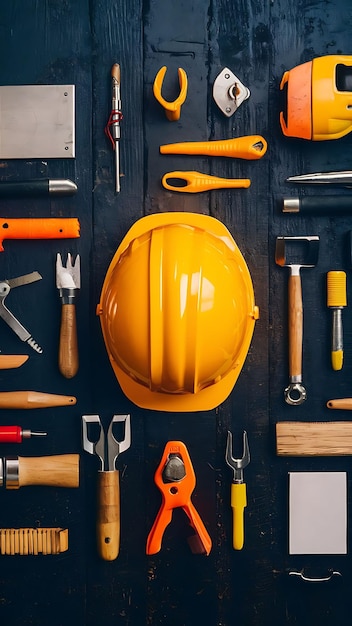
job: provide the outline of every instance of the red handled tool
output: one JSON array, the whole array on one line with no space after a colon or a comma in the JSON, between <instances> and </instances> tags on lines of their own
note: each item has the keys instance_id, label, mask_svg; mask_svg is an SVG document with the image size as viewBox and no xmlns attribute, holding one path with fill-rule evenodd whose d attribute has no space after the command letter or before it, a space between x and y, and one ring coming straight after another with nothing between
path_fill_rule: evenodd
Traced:
<instances>
[{"instance_id":1,"label":"red handled tool","mask_svg":"<svg viewBox=\"0 0 352 626\"><path fill-rule=\"evenodd\" d=\"M22 443L23 439L29 438L33 436L45 436L48 434L45 432L34 432L27 429L23 429L19 426L0 426L0 443Z\"/></svg>"},{"instance_id":2,"label":"red handled tool","mask_svg":"<svg viewBox=\"0 0 352 626\"><path fill-rule=\"evenodd\" d=\"M195 473L185 444L179 441L169 441L166 445L162 458L154 477L155 482L162 494L162 503L147 540L146 552L149 556L160 551L164 532L172 519L173 510L180 507L184 510L195 533L191 538L190 546L193 553L209 555L213 543L191 499L196 483Z\"/></svg>"}]
</instances>

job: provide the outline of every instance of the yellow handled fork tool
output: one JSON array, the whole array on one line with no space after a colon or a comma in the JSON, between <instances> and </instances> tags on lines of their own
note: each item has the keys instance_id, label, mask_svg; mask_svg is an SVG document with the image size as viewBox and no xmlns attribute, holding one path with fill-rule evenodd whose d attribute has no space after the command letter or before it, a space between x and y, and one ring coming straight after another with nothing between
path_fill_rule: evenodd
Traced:
<instances>
[{"instance_id":1,"label":"yellow handled fork tool","mask_svg":"<svg viewBox=\"0 0 352 626\"><path fill-rule=\"evenodd\" d=\"M247 505L246 484L243 477L243 469L250 463L250 456L247 433L245 430L243 433L243 457L235 459L232 454L232 433L228 430L225 459L227 463L233 471L233 479L231 489L231 505L233 512L233 548L236 550L242 550L244 543L244 509Z\"/></svg>"},{"instance_id":2,"label":"yellow handled fork tool","mask_svg":"<svg viewBox=\"0 0 352 626\"><path fill-rule=\"evenodd\" d=\"M101 466L98 476L98 506L97 529L97 546L100 557L109 561L116 559L119 553L120 541L120 497L119 472L115 467L116 460L119 454L128 449L131 443L130 415L114 415L110 423L106 437L98 415L83 415L82 420L82 426L83 446L84 450L99 457ZM120 442L116 440L113 434L113 424L124 422L125 430L124 439ZM97 424L101 431L98 439L95 443L88 438L88 424Z\"/></svg>"}]
</instances>

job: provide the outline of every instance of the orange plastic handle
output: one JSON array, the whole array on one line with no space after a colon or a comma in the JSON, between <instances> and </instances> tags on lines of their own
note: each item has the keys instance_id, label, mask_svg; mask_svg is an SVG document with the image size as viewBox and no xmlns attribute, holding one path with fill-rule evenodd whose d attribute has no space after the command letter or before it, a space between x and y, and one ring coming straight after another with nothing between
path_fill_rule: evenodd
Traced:
<instances>
[{"instance_id":1,"label":"orange plastic handle","mask_svg":"<svg viewBox=\"0 0 352 626\"><path fill-rule=\"evenodd\" d=\"M196 171L176 171L167 173L163 176L162 181L164 188L174 191L181 192L194 193L212 190L212 189L233 188L249 188L251 180L247 179L228 179L201 173Z\"/></svg>"},{"instance_id":2,"label":"orange plastic handle","mask_svg":"<svg viewBox=\"0 0 352 626\"><path fill-rule=\"evenodd\" d=\"M3 244L4 239L45 239L78 238L80 235L80 225L77 218L4 218L0 220L0 251L4 251Z\"/></svg>"},{"instance_id":3,"label":"orange plastic handle","mask_svg":"<svg viewBox=\"0 0 352 626\"><path fill-rule=\"evenodd\" d=\"M249 160L256 160L261 158L267 151L267 142L262 136L254 135L231 139L201 142L184 142L171 144L167 144L160 146L160 153L165 154L179 154L232 157Z\"/></svg>"}]
</instances>

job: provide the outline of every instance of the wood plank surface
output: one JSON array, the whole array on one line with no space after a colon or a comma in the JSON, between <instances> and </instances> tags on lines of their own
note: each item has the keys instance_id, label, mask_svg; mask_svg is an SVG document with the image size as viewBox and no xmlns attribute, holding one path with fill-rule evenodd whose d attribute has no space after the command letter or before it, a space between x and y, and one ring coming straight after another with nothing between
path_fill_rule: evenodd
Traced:
<instances>
[{"instance_id":1,"label":"wood plank surface","mask_svg":"<svg viewBox=\"0 0 352 626\"><path fill-rule=\"evenodd\" d=\"M309 422L305 423L291 422L280 422L276 424L276 448L278 456L337 456L350 455L352 452L352 424L349 422Z\"/></svg>"},{"instance_id":2,"label":"wood plank surface","mask_svg":"<svg viewBox=\"0 0 352 626\"><path fill-rule=\"evenodd\" d=\"M348 169L352 160L352 134L335 141L310 141L283 136L278 118L286 99L279 87L284 71L326 54L351 54L352 9L350 1L310 2L235 0L121 0L115 3L108 0L14 0L0 4L0 85L74 84L76 92L76 159L1 160L0 182L40 178L71 178L79 188L73 197L10 198L0 200L1 217L78 217L82 228L79 240L6 241L5 252L0 252L0 280L38 271L43 280L12 290L5 303L43 347L43 355L29 350L0 319L0 354L30 354L21 368L0 370L0 391L34 390L77 397L76 406L0 412L0 425L12 424L49 433L46 438L33 437L18 445L0 442L0 457L80 454L80 484L78 489L27 486L15 492L1 488L1 528L60 527L69 529L69 548L63 555L28 557L3 557L0 579L0 623L7 626L120 625L211 626L280 626L284 624L345 626L351 613L349 557L288 556L287 477L289 471L347 471L349 461L343 456L281 458L275 447L275 429L286 422L304 422L303 428L313 428L313 422L331 422L327 399L351 396L352 320L347 307L343 312L345 350L343 370L332 371L330 359L331 312L326 305L326 273L334 268L346 270L348 298L351 254L348 244L352 224L350 214L282 214L282 197L324 195L327 188L288 184L285 179L290 175ZM260 313L245 364L232 392L220 406L209 411L182 413L139 409L124 395L110 366L96 310L105 276L117 248L133 224L145 215L176 211L210 215L221 221L231 233L249 268ZM99 558L96 547L97 480L99 461L82 449L81 415L99 414L106 429L114 414L131 414L132 446L117 458L120 476L121 530L119 558L109 563ZM180 440L186 444L196 473L194 503L213 541L209 557L191 554L187 540L190 530L185 511L177 510L164 534L161 552L146 556L146 541L162 500L153 478L167 441ZM314 269L302 271L303 313L303 380L307 390L307 402L294 408L285 403L283 393L288 381L287 269L276 266L274 256L276 236L320 235L319 261ZM55 253L81 255L81 288L76 303L80 371L71 379L65 379L57 369L61 305L55 282ZM268 141L268 150L261 160L161 154L159 145L184 141L210 141L251 135L260 134ZM232 549L231 471L225 460L227 430L233 432L234 457L241 457L243 429L248 433L251 461L244 471L248 503L245 512L245 543L242 551ZM228 178L250 178L248 189L225 189L193 194L165 190L161 183L162 175L173 170L191 170ZM116 194L113 150L104 131L111 109L111 66L120 63L122 112L120 149L121 191ZM224 67L228 67L250 91L250 96L229 119L223 115L211 96L214 80ZM178 95L178 67L185 69L189 88L179 121L170 122L152 92L156 73L165 65L167 69L162 95L171 101ZM332 569L343 574L327 583L311 584L288 574L293 570L323 578ZM328 192L348 197L349 189L335 187ZM341 422L346 429L348 415L340 411Z\"/></svg>"}]
</instances>

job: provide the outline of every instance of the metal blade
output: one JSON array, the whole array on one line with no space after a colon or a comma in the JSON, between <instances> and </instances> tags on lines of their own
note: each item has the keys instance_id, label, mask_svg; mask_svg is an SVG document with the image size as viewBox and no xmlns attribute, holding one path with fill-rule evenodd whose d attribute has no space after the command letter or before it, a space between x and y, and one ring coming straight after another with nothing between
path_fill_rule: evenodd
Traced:
<instances>
[{"instance_id":1,"label":"metal blade","mask_svg":"<svg viewBox=\"0 0 352 626\"><path fill-rule=\"evenodd\" d=\"M72 257L70 253L68 253L66 266L63 266L61 257L60 253L57 253L56 268L56 285L58 289L65 289L69 288L80 289L81 284L80 271L80 257L81 256L77 255L74 263L72 265Z\"/></svg>"},{"instance_id":2,"label":"metal blade","mask_svg":"<svg viewBox=\"0 0 352 626\"><path fill-rule=\"evenodd\" d=\"M287 182L308 183L336 184L347 185L352 183L352 171L346 170L348 171L341 171L321 173L315 173L292 176L286 179Z\"/></svg>"},{"instance_id":3,"label":"metal blade","mask_svg":"<svg viewBox=\"0 0 352 626\"><path fill-rule=\"evenodd\" d=\"M10 279L6 279L6 281L11 288L14 288L19 286L23 286L23 285L32 283L42 279L42 277L39 272L35 271L31 272L31 273L14 278Z\"/></svg>"}]
</instances>

